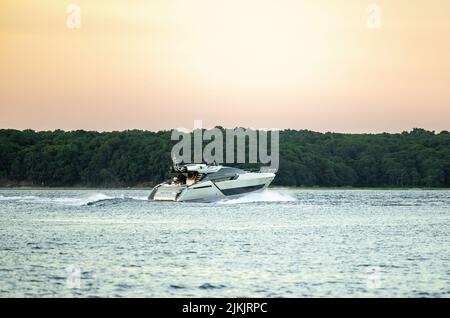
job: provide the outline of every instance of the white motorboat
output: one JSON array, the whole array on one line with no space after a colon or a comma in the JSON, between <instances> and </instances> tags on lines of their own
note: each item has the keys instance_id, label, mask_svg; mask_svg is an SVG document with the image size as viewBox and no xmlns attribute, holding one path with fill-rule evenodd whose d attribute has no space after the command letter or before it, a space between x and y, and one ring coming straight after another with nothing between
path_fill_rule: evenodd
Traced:
<instances>
[{"instance_id":1,"label":"white motorboat","mask_svg":"<svg viewBox=\"0 0 450 318\"><path fill-rule=\"evenodd\" d=\"M210 202L228 198L234 198L242 196L252 192L261 191L269 186L275 176L275 173L265 172L250 172L235 168L218 165L196 164L191 164L179 165L175 164L171 170L175 175L172 179L155 186L152 190L148 198L149 200L162 201L189 201Z\"/></svg>"}]
</instances>

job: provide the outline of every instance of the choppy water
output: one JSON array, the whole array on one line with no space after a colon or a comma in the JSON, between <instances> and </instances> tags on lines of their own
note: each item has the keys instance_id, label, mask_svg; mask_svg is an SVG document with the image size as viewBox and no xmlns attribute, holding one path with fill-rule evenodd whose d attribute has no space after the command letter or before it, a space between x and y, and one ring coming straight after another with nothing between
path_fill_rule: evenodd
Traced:
<instances>
[{"instance_id":1,"label":"choppy water","mask_svg":"<svg viewBox=\"0 0 450 318\"><path fill-rule=\"evenodd\" d=\"M272 189L266 192L231 201L203 204L149 202L145 200L148 191L125 190L0 190L0 297L179 297L184 296L207 297L377 297L450 297L450 191L306 190Z\"/></svg>"}]
</instances>

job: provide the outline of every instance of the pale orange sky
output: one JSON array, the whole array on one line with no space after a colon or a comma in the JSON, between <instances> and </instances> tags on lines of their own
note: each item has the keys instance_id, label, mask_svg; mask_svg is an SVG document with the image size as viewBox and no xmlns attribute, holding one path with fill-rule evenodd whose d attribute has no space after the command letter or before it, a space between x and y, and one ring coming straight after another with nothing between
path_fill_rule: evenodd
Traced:
<instances>
[{"instance_id":1,"label":"pale orange sky","mask_svg":"<svg viewBox=\"0 0 450 318\"><path fill-rule=\"evenodd\" d=\"M450 1L446 0L335 0L76 0L70 1L46 0L0 0L0 128L32 129L41 130L66 129L113 130L140 129L157 130L178 127L192 128L194 119L202 119L205 126L309 129L319 131L358 132L400 131L418 127L439 131L450 130ZM72 2L81 7L81 29L69 29L66 25L66 8ZM369 29L367 7L372 2L381 7L382 29Z\"/></svg>"}]
</instances>

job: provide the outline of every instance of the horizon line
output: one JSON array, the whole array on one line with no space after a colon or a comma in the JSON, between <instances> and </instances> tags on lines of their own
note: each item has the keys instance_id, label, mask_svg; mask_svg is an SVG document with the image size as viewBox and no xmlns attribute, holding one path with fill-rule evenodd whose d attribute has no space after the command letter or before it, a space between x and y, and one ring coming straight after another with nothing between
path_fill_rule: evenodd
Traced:
<instances>
[{"instance_id":1,"label":"horizon line","mask_svg":"<svg viewBox=\"0 0 450 318\"><path fill-rule=\"evenodd\" d=\"M437 135L445 133L450 133L450 131L445 129L440 131L434 130L429 130L424 128L418 127L414 127L407 130L398 131L394 132L383 131L375 132L350 132L328 131L320 131L308 129L287 128L279 129L273 129L242 127L237 126L232 128L216 125L217 126L206 128L201 128L204 130L210 130L215 128L228 129L235 129L240 128L252 130L257 131L275 131L284 132L282 131L311 132L325 134L329 133L336 134L359 135L394 134L411 133L415 131L420 131L432 133ZM116 133L137 131L146 132L157 133L166 132L170 132L176 130L183 132L187 132L185 131L182 131L181 128L174 128L159 130L142 129L136 128L117 130L106 130L76 129L72 129L68 130L57 128L58 129L38 130L31 128L22 129L14 128L0 128L0 132L9 130L22 132L31 131L36 133L51 132L62 132L66 133L75 132L84 132L107 133ZM191 129L193 130L188 130L188 134L193 132L197 129Z\"/></svg>"}]
</instances>

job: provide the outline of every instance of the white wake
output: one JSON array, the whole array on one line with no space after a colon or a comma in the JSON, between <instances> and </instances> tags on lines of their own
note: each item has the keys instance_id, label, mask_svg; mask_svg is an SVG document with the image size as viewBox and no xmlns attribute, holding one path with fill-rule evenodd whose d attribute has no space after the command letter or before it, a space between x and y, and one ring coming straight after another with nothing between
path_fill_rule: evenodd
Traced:
<instances>
[{"instance_id":1,"label":"white wake","mask_svg":"<svg viewBox=\"0 0 450 318\"><path fill-rule=\"evenodd\" d=\"M294 202L298 200L295 197L285 192L274 190L265 190L261 192L251 193L245 196L239 198L233 199L227 199L217 202L220 204L240 204L244 203L267 202Z\"/></svg>"},{"instance_id":2,"label":"white wake","mask_svg":"<svg viewBox=\"0 0 450 318\"><path fill-rule=\"evenodd\" d=\"M146 197L128 196L124 195L118 196L112 196L106 195L102 193L95 193L91 194L78 197L55 197L33 196L6 196L0 195L0 201L13 201L21 203L53 204L57 204L73 206L83 206L95 204L95 203L110 200L145 200L148 198Z\"/></svg>"}]
</instances>

